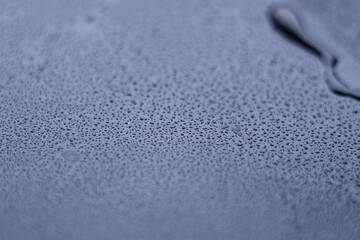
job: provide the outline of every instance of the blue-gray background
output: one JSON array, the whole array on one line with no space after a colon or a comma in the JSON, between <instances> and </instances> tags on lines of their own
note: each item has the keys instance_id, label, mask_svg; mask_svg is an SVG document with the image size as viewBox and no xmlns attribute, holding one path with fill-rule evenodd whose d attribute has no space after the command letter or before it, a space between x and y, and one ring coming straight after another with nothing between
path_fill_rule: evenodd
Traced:
<instances>
[{"instance_id":1,"label":"blue-gray background","mask_svg":"<svg viewBox=\"0 0 360 240\"><path fill-rule=\"evenodd\" d=\"M0 239L266 239L360 239L360 102L335 95L328 90L323 79L324 68L316 57L290 43L273 31L266 17L267 8L275 1L256 0L192 1L145 0L97 1L2 0L0 10ZM358 62L360 55L360 1L309 0L299 2L298 7L318 21L323 28L315 29L323 37L330 39L338 48Z\"/></svg>"}]
</instances>

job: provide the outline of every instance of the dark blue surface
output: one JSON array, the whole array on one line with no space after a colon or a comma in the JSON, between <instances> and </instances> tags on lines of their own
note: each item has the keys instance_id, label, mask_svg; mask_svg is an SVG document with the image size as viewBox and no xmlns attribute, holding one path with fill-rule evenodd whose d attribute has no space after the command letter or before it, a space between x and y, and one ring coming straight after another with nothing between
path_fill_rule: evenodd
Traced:
<instances>
[{"instance_id":1,"label":"dark blue surface","mask_svg":"<svg viewBox=\"0 0 360 240\"><path fill-rule=\"evenodd\" d=\"M1 1L0 18L0 239L360 239L360 103L352 99L336 96L328 90L323 78L323 67L317 58L290 43L274 32L267 20L266 13L271 1L199 1L88 1L13 1ZM302 2L302 8L327 26L319 35L329 37L356 61L360 55L357 45L359 29L358 22L360 5L357 0L338 5L338 1L309 1Z\"/></svg>"}]
</instances>

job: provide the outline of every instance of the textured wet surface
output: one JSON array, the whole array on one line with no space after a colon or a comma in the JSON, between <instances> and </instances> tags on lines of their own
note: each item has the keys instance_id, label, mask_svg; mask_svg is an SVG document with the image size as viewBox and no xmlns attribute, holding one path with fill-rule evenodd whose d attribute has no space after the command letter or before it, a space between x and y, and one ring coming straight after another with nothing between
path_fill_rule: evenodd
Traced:
<instances>
[{"instance_id":1,"label":"textured wet surface","mask_svg":"<svg viewBox=\"0 0 360 240\"><path fill-rule=\"evenodd\" d=\"M272 30L266 15L267 9L275 1L161 1L38 1L1 1L0 20L0 239L360 239L360 101L331 94L323 80L323 66L316 57L291 44ZM327 26L320 35L327 35L355 62L359 61L359 20L360 2L353 0L339 5L340 1L309 1L301 2L302 8Z\"/></svg>"}]
</instances>

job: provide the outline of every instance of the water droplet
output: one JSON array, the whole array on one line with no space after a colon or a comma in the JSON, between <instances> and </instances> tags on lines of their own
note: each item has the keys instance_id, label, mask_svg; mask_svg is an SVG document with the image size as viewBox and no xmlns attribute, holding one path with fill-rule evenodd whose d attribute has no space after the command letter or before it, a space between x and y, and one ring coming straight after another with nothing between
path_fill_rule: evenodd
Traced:
<instances>
[{"instance_id":1,"label":"water droplet","mask_svg":"<svg viewBox=\"0 0 360 240\"><path fill-rule=\"evenodd\" d=\"M295 42L304 48L318 56L325 67L325 80L330 90L338 94L352 97L356 99L360 100L360 76L359 67L349 60L347 59L339 59L323 47L326 44L320 44L315 41L316 38L308 35L310 35L303 26L304 22L294 10L289 7L281 6L274 6L270 8L269 15L272 23L279 32L285 35L289 39Z\"/></svg>"}]
</instances>

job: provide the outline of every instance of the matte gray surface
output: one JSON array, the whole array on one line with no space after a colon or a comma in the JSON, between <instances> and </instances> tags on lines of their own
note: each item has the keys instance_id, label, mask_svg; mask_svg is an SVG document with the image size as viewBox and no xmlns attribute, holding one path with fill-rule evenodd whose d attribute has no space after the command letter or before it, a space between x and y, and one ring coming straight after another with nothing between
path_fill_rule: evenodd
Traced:
<instances>
[{"instance_id":1,"label":"matte gray surface","mask_svg":"<svg viewBox=\"0 0 360 240\"><path fill-rule=\"evenodd\" d=\"M117 1L26 1L1 1L0 20L0 239L360 239L360 102L331 94L323 79L324 69L316 57L290 43L273 31L266 18L266 10L273 1L256 0L194 1L141 0ZM337 46L357 61L359 57L359 17L360 1L315 1L311 0L300 3L306 11L328 27L319 30L322 37L328 34Z\"/></svg>"}]
</instances>

